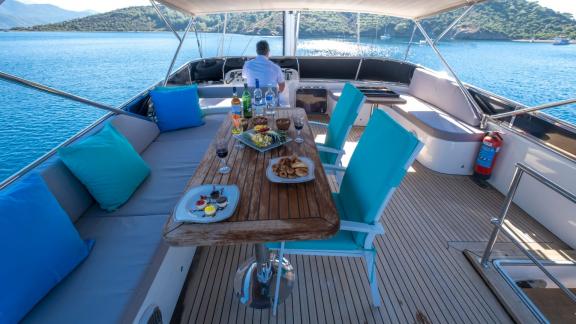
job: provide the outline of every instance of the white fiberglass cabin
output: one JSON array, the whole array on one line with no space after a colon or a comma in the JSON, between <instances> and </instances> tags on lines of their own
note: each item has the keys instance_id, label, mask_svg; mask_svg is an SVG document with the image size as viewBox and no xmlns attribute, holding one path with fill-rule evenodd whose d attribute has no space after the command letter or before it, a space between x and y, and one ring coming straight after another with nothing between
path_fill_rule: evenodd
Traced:
<instances>
[{"instance_id":1,"label":"white fiberglass cabin","mask_svg":"<svg viewBox=\"0 0 576 324\"><path fill-rule=\"evenodd\" d=\"M173 212L191 180L210 173L203 166L222 125L228 122L232 87L243 87L242 67L252 57L202 57L173 70L180 45L164 80L115 108L1 72L0 79L77 101L111 112L58 147L0 184L1 281L9 287L0 287L0 323L500 323L500 322L576 322L576 127L539 112L544 109L576 102L575 99L530 108L469 84L461 83L435 45L481 0L227 1L163 0L157 2L190 15L190 23L181 35L169 25L182 46L196 15L234 12L280 11L284 17L283 56L270 58L282 68L287 88L281 93L283 105L277 111L298 107L308 111L309 127L319 143L333 130L346 133L345 155L335 166L316 164L317 172L332 168L344 173L329 174L331 191L338 192L351 176L345 172L349 160L352 168L356 146L373 123L388 119L403 134L413 134L420 144L414 161L379 204L381 208L375 222L353 226L341 213L337 236L327 237L325 246L348 229L369 232L362 253L290 254L293 239L279 246L281 256L286 245L287 260L280 268L281 257L269 261L267 269L278 275L278 286L271 285L267 304L256 304L251 294L244 294L250 278L235 282L236 268L241 273L244 261L255 253L258 260L269 251L262 244L264 240L243 240L239 233L232 244L212 244L211 238L221 234L205 230L206 244L191 244L174 239L173 233L184 230L170 227ZM444 64L449 76L409 62L375 57L297 57L299 11L337 11L338 12L371 13L412 20ZM111 136L123 136L149 168L149 175L134 188L127 201L106 212L74 170L62 162L60 152L109 130L109 122L115 130ZM196 84L200 105L203 111L203 125L174 131L160 131L150 91L159 87ZM474 165L486 132L500 132L503 142L490 179L483 183L472 179ZM347 83L364 92L352 124L324 127L315 122L330 122L343 102ZM455 9L466 8L461 17L436 39L431 39L419 21ZM230 184L258 183L274 192L274 186L264 180L220 177ZM67 253L82 255L75 263L51 265L50 255L61 258ZM297 193L289 197L266 195L265 201L291 199L301 206L307 198ZM73 237L90 241L86 252L64 244ZM67 217L41 230L28 226L65 214ZM382 146L382 150L397 138L365 141ZM395 100L382 100L374 91L391 91ZM264 198L252 198L248 211L257 210ZM276 153L258 155L257 162L265 164ZM286 295L280 279L292 284ZM379 156L380 146L367 151ZM272 230L261 227L263 238ZM384 156L391 163L400 156ZM258 276L267 266L258 265ZM116 195L116 192L101 192L102 195ZM68 226L62 237L57 232Z\"/></svg>"}]
</instances>

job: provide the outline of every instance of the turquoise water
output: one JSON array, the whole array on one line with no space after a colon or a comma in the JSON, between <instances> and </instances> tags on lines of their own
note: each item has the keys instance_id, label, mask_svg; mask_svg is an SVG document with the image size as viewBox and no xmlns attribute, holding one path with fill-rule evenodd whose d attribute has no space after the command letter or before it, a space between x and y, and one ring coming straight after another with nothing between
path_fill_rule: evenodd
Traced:
<instances>
[{"instance_id":1,"label":"turquoise water","mask_svg":"<svg viewBox=\"0 0 576 324\"><path fill-rule=\"evenodd\" d=\"M173 35L168 33L13 33L0 33L0 71L10 73L82 96L111 105L119 105L157 81L164 77L177 43ZM528 105L534 105L576 96L576 46L553 46L549 44L537 44L502 42L470 42L443 42L440 47L446 58L463 80ZM104 113L95 109L0 81L0 181L48 151L56 145L88 125ZM360 47L353 40L302 39L299 48L298 55L373 55L403 59L407 43L401 40L386 41L363 39ZM260 37L237 35L228 35L223 45L225 55L254 55L254 44ZM411 49L408 60L440 70L442 66L428 46L414 45ZM220 42L220 35L204 34L200 36L204 56L215 56ZM198 57L198 48L191 34L177 61L177 66ZM554 108L548 113L576 124L576 109ZM268 37L274 55L281 55L282 45L280 38Z\"/></svg>"}]
</instances>

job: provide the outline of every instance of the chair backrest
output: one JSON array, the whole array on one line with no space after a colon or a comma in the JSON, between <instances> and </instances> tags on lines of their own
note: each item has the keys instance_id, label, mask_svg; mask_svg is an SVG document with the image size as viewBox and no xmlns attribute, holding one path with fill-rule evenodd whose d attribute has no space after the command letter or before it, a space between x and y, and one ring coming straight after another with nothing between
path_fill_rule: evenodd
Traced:
<instances>
[{"instance_id":1,"label":"chair backrest","mask_svg":"<svg viewBox=\"0 0 576 324\"><path fill-rule=\"evenodd\" d=\"M405 129L382 110L375 110L351 158L341 183L339 197L342 208L350 220L374 225L379 219L395 188L399 186L407 170L414 160L422 146L420 142L414 134ZM355 238L358 244L364 244L365 235L357 234Z\"/></svg>"},{"instance_id":2,"label":"chair backrest","mask_svg":"<svg viewBox=\"0 0 576 324\"><path fill-rule=\"evenodd\" d=\"M324 145L336 149L342 149L352 126L358 115L360 109L364 103L365 97L363 93L350 83L346 83L343 89L340 97L335 107L329 123L325 140ZM338 157L332 154L322 158L329 163L334 164Z\"/></svg>"}]
</instances>

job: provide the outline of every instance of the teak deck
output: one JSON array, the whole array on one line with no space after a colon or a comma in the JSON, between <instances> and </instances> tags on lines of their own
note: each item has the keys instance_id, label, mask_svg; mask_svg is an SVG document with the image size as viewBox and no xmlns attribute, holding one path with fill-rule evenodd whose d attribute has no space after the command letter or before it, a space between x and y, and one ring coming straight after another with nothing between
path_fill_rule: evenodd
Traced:
<instances>
[{"instance_id":1,"label":"teak deck","mask_svg":"<svg viewBox=\"0 0 576 324\"><path fill-rule=\"evenodd\" d=\"M479 251L483 249L493 228L489 219L499 212L503 197L497 190L480 188L468 177L437 174L415 162L413 172L409 172L387 207L381 220L387 232L376 239L377 261L376 272L384 304L378 310L370 305L370 292L363 261L359 258L349 258L287 255L296 271L296 282L293 293L278 309L278 314L275 318L270 310L259 310L246 307L239 302L233 291L234 269L254 252L250 244L221 247L203 247L198 250L190 271L187 285L182 292L181 299L172 319L172 323L512 323L511 319L503 307L462 253L464 247L477 246ZM568 249L565 244L515 205L510 210L508 219L526 245L539 249ZM354 128L349 141L356 141L362 129ZM498 244L514 248L509 241L501 236Z\"/></svg>"},{"instance_id":2,"label":"teak deck","mask_svg":"<svg viewBox=\"0 0 576 324\"><path fill-rule=\"evenodd\" d=\"M216 139L227 138L229 150L227 161L232 170L229 174L223 175L218 172L220 162L215 153L214 141L209 148L187 187L205 184L236 184L240 190L240 200L236 211L232 217L220 223L204 224L178 223L171 216L164 227L164 239L171 245L197 245L195 246L267 242L324 238L335 234L339 228L339 218L332 199L329 182L322 167L314 141L313 134L307 122L302 131L302 137L306 140L301 144L290 142L280 148L261 153L248 147L239 149L234 146L235 142L231 134L231 119L227 118L218 131ZM293 154L310 158L315 164L315 180L300 184L278 184L269 182L265 174L270 159ZM300 109L282 109L280 117L290 117ZM295 130L292 123L289 133L290 137L295 137ZM272 117L268 124L274 129Z\"/></svg>"}]
</instances>

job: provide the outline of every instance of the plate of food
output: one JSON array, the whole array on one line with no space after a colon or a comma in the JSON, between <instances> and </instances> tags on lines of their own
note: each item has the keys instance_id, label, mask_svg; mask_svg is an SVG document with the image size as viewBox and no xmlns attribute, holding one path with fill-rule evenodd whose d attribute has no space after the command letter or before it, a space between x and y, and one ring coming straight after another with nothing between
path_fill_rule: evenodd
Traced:
<instances>
[{"instance_id":1,"label":"plate of food","mask_svg":"<svg viewBox=\"0 0 576 324\"><path fill-rule=\"evenodd\" d=\"M193 188L186 192L176 206L174 214L175 220L179 222L210 223L222 221L232 216L238 203L240 193L239 188L235 185L202 185Z\"/></svg>"},{"instance_id":2,"label":"plate of food","mask_svg":"<svg viewBox=\"0 0 576 324\"><path fill-rule=\"evenodd\" d=\"M271 182L282 183L300 183L310 181L316 177L314 175L315 169L313 161L305 157L299 157L295 155L276 158L270 160L266 173L267 177Z\"/></svg>"},{"instance_id":3,"label":"plate of food","mask_svg":"<svg viewBox=\"0 0 576 324\"><path fill-rule=\"evenodd\" d=\"M233 136L237 139L248 146L260 152L265 152L272 149L279 147L291 141L291 139L272 130L268 126L262 125L258 125L253 129L248 130L238 135Z\"/></svg>"}]
</instances>

